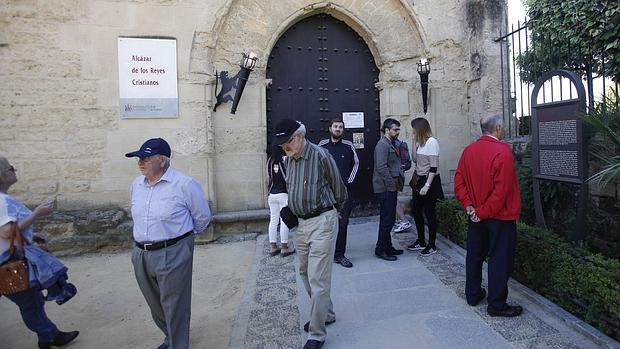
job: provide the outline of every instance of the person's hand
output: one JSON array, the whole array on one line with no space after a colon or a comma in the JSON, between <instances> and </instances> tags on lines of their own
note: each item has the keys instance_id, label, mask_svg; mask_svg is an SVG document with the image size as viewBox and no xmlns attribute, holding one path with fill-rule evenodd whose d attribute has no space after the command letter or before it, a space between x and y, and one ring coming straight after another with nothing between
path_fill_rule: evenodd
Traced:
<instances>
[{"instance_id":1,"label":"person's hand","mask_svg":"<svg viewBox=\"0 0 620 349\"><path fill-rule=\"evenodd\" d=\"M467 215L471 216L470 215L474 212L475 212L475 210L473 206L470 205L466 207L466 211Z\"/></svg>"},{"instance_id":2,"label":"person's hand","mask_svg":"<svg viewBox=\"0 0 620 349\"><path fill-rule=\"evenodd\" d=\"M53 201L50 201L43 203L36 207L33 212L34 212L37 217L44 216L46 216L52 213L53 211L54 202Z\"/></svg>"},{"instance_id":3,"label":"person's hand","mask_svg":"<svg viewBox=\"0 0 620 349\"><path fill-rule=\"evenodd\" d=\"M34 235L33 238L33 242L39 244L46 244L46 239L38 235Z\"/></svg>"},{"instance_id":4,"label":"person's hand","mask_svg":"<svg viewBox=\"0 0 620 349\"><path fill-rule=\"evenodd\" d=\"M419 194L422 196L426 195L428 191L430 188L430 186L429 185L425 185L420 189Z\"/></svg>"},{"instance_id":5,"label":"person's hand","mask_svg":"<svg viewBox=\"0 0 620 349\"><path fill-rule=\"evenodd\" d=\"M47 252L51 252L50 251L48 247L46 239L43 238L43 237L36 235L34 235L33 238L33 242L37 244L38 246L38 247Z\"/></svg>"},{"instance_id":6,"label":"person's hand","mask_svg":"<svg viewBox=\"0 0 620 349\"><path fill-rule=\"evenodd\" d=\"M469 216L471 221L474 222L480 222L480 220L478 216L476 215L474 206L473 208L471 205L466 207L466 211Z\"/></svg>"}]
</instances>

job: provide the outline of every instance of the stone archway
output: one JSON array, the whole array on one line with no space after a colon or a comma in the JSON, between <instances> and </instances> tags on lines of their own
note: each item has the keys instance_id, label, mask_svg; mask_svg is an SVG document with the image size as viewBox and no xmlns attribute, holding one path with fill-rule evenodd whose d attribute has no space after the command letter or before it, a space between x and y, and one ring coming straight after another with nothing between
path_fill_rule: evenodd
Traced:
<instances>
[{"instance_id":1,"label":"stone archway","mask_svg":"<svg viewBox=\"0 0 620 349\"><path fill-rule=\"evenodd\" d=\"M220 8L210 28L200 28L195 32L189 64L192 75L196 80L207 85L205 99L207 107L207 149L209 196L215 198L216 211L244 211L266 207L266 193L263 164L265 159L266 137L266 115L265 92L270 80L259 78L265 76L268 56L280 35L299 20L320 13L326 13L345 23L362 37L375 59L379 72L379 81L376 86L380 89L397 86L401 94L394 98L382 93L380 99L387 99L386 106L395 105L405 106L401 115L408 115L407 91L409 82L418 75L403 62L413 62L428 50L423 34L420 30L411 6L406 1L389 0L370 8L364 5L342 0L309 4L302 0L295 0L284 2L259 2L240 0L229 0ZM236 117L231 117L225 107L212 112L214 81L213 74L216 69L236 73L240 52L257 52L259 61L245 89L244 96ZM231 169L231 159L242 167L243 177ZM237 188L234 195L229 188ZM236 147L226 146L233 143Z\"/></svg>"}]
</instances>

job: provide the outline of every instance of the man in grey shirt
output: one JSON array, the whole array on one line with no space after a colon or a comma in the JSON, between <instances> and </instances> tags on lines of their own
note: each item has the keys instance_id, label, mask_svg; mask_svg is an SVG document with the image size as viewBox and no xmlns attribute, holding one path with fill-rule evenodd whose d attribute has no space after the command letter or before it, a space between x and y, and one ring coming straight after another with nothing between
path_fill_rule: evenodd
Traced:
<instances>
[{"instance_id":1,"label":"man in grey shirt","mask_svg":"<svg viewBox=\"0 0 620 349\"><path fill-rule=\"evenodd\" d=\"M377 197L380 204L380 218L378 236L375 251L375 255L379 258L389 261L397 261L396 255L401 255L403 250L393 248L390 232L395 222L397 198L397 192L403 189L404 183L404 174L401 165L401 160L394 147L393 142L398 138L400 131L400 124L396 119L387 118L382 125L382 131L383 135L376 145L374 153L373 190Z\"/></svg>"}]
</instances>

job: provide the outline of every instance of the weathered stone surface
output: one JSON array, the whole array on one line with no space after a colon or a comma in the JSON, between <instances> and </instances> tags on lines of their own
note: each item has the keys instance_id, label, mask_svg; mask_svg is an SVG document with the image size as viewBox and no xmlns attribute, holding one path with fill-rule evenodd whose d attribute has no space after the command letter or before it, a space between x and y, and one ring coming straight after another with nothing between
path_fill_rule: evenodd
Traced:
<instances>
[{"instance_id":1,"label":"weathered stone surface","mask_svg":"<svg viewBox=\"0 0 620 349\"><path fill-rule=\"evenodd\" d=\"M7 0L0 9L0 42L1 84L8 87L0 91L0 152L18 163L32 162L20 175L29 182L18 191L26 202L36 201L50 192L66 193L67 207L86 205L95 209L100 201L119 206L126 204L127 183L136 174L121 166L118 172L105 168L150 137L160 136L170 141L173 151L173 165L198 179L220 212L265 208L264 169L266 138L266 64L272 47L285 30L304 17L320 13L327 13L344 22L366 42L380 71L378 85L386 89L380 95L382 117L396 115L404 124L403 137L411 138L407 127L412 116L423 115L415 62L426 56L431 63L429 113L434 131L449 130L441 134L443 176L449 179L449 171L455 168L455 155L476 136L478 117L496 109L502 98L497 89L500 74L498 45L492 41L503 24L504 1L412 1L397 0L375 1L338 0L311 3L306 0L277 1L169 0L102 1L91 0L25 1ZM122 119L118 107L117 37L123 35L177 37L179 117L167 119ZM214 95L214 70L228 70L232 75L238 71L239 52L255 51L260 59L251 76L236 115L229 114L230 103L212 111ZM239 231L255 230L259 226L244 225ZM30 184L31 180L47 180L52 182ZM37 162L44 153L48 164Z\"/></svg>"}]
</instances>

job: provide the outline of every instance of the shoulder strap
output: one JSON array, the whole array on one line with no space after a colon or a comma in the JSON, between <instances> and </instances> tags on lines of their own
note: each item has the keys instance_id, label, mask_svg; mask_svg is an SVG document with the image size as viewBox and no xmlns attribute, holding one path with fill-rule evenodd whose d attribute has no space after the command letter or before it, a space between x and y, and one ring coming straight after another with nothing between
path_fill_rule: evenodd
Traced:
<instances>
[{"instance_id":1,"label":"shoulder strap","mask_svg":"<svg viewBox=\"0 0 620 349\"><path fill-rule=\"evenodd\" d=\"M17 241L19 250L23 250L24 246L24 239L18 226L17 222L12 222L11 225L10 241L9 250L9 255L11 259L13 258L15 250L14 243L16 239Z\"/></svg>"}]
</instances>

